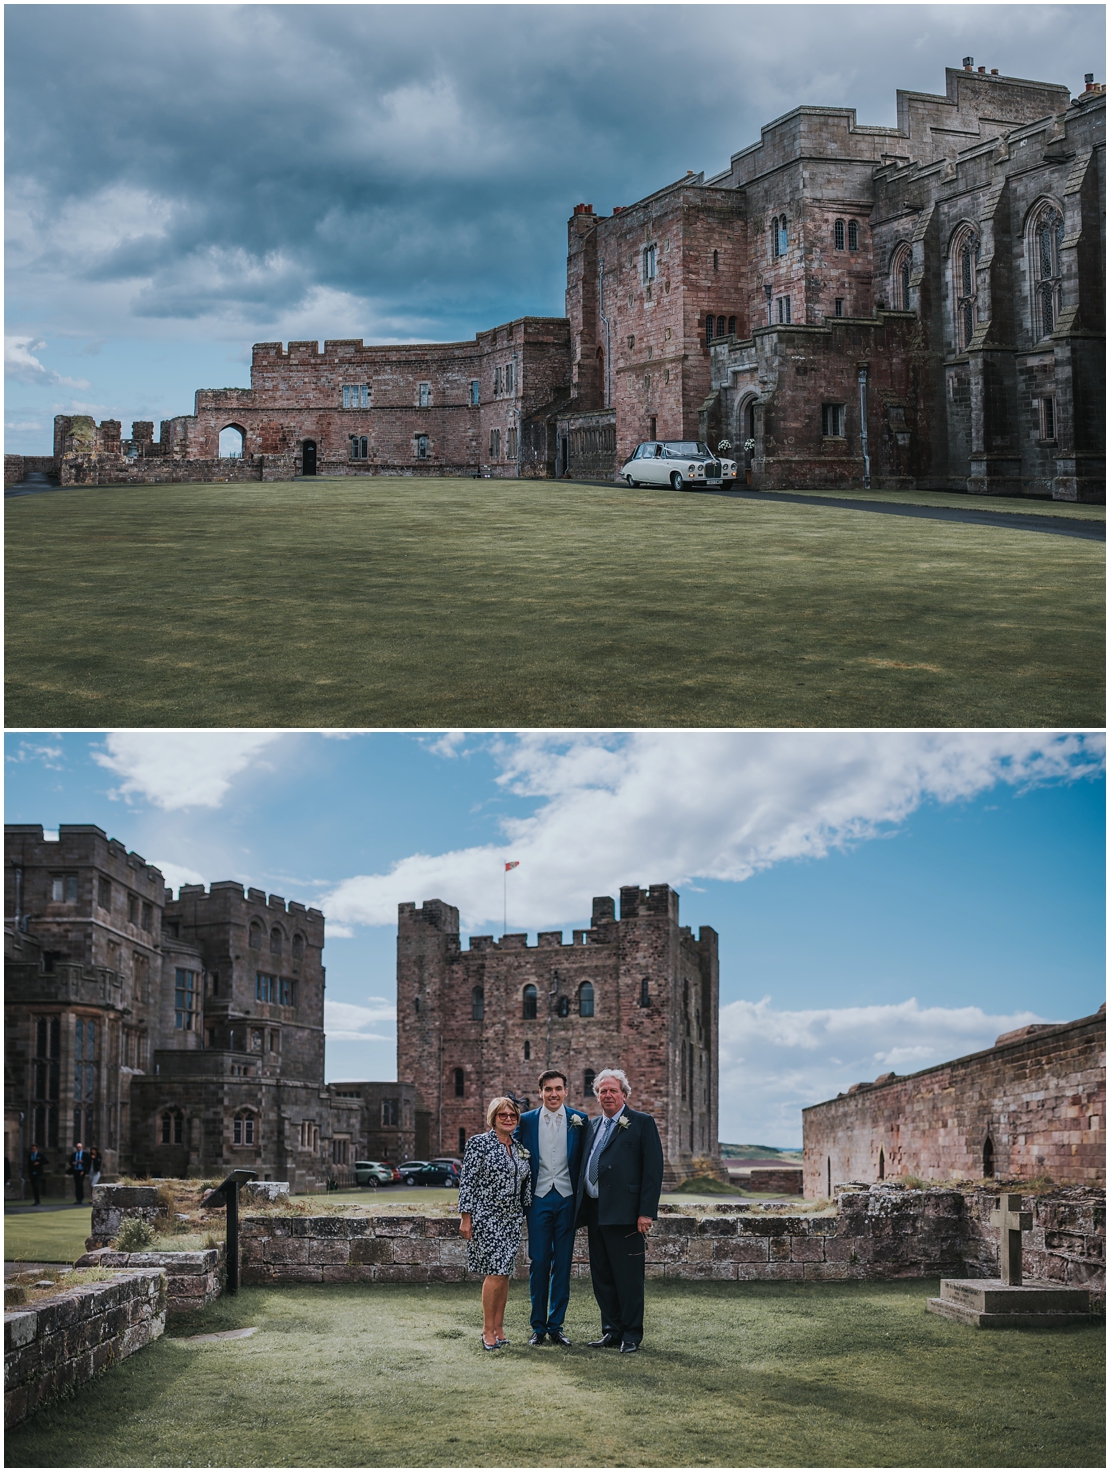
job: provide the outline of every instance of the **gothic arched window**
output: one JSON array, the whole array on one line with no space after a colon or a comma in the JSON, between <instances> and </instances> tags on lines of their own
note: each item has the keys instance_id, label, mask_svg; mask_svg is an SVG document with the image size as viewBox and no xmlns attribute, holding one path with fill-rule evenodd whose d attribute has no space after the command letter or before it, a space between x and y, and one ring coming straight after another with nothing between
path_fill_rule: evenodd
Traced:
<instances>
[{"instance_id":1,"label":"gothic arched window","mask_svg":"<svg viewBox=\"0 0 1110 1472\"><path fill-rule=\"evenodd\" d=\"M859 247L859 228L858 224L854 219L848 222L848 245L849 251L858 251Z\"/></svg>"},{"instance_id":2,"label":"gothic arched window","mask_svg":"<svg viewBox=\"0 0 1110 1472\"><path fill-rule=\"evenodd\" d=\"M534 985L530 984L523 989L523 1019L535 1019L537 1015L537 1006L538 996L537 989Z\"/></svg>"},{"instance_id":3,"label":"gothic arched window","mask_svg":"<svg viewBox=\"0 0 1110 1472\"><path fill-rule=\"evenodd\" d=\"M725 336L726 324L726 318L722 315L717 317L716 322L716 336L719 338Z\"/></svg>"},{"instance_id":4,"label":"gothic arched window","mask_svg":"<svg viewBox=\"0 0 1110 1472\"><path fill-rule=\"evenodd\" d=\"M969 227L965 227L956 235L952 255L953 298L955 306L954 325L957 351L966 351L972 339L978 318L977 301L977 268L980 252L980 241L976 232Z\"/></svg>"},{"instance_id":5,"label":"gothic arched window","mask_svg":"<svg viewBox=\"0 0 1110 1472\"><path fill-rule=\"evenodd\" d=\"M583 1017L594 1017L594 986L587 982L580 987L578 996L579 1004L579 1015Z\"/></svg>"},{"instance_id":6,"label":"gothic arched window","mask_svg":"<svg viewBox=\"0 0 1110 1472\"><path fill-rule=\"evenodd\" d=\"M908 243L903 243L894 252L891 265L891 303L896 310L911 311L910 280L912 261L912 250Z\"/></svg>"},{"instance_id":7,"label":"gothic arched window","mask_svg":"<svg viewBox=\"0 0 1110 1472\"><path fill-rule=\"evenodd\" d=\"M249 935L249 944L251 949L261 949L262 945L262 940L264 932L261 923L257 921L252 921L250 926Z\"/></svg>"},{"instance_id":8,"label":"gothic arched window","mask_svg":"<svg viewBox=\"0 0 1110 1472\"><path fill-rule=\"evenodd\" d=\"M787 223L787 217L783 214L777 222L776 231L776 255L782 256L787 253L788 246Z\"/></svg>"},{"instance_id":9,"label":"gothic arched window","mask_svg":"<svg viewBox=\"0 0 1110 1472\"><path fill-rule=\"evenodd\" d=\"M836 219L834 226L834 246L836 250L845 250L845 222L841 219Z\"/></svg>"},{"instance_id":10,"label":"gothic arched window","mask_svg":"<svg viewBox=\"0 0 1110 1472\"><path fill-rule=\"evenodd\" d=\"M1031 235L1031 258L1034 295L1033 310L1033 338L1038 340L1051 334L1058 320L1062 303L1062 284L1061 251L1064 234L1064 223L1062 214L1054 205L1046 204L1040 208L1034 217Z\"/></svg>"},{"instance_id":11,"label":"gothic arched window","mask_svg":"<svg viewBox=\"0 0 1110 1472\"><path fill-rule=\"evenodd\" d=\"M279 927L274 927L270 933L269 949L271 954L280 956L282 954L283 942L282 932Z\"/></svg>"}]
</instances>

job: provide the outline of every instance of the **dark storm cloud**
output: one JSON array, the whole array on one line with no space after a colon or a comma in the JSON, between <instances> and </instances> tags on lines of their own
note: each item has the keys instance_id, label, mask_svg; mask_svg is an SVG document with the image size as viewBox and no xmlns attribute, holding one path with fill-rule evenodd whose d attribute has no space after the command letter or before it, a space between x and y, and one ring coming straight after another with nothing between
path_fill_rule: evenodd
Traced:
<instances>
[{"instance_id":1,"label":"dark storm cloud","mask_svg":"<svg viewBox=\"0 0 1110 1472\"><path fill-rule=\"evenodd\" d=\"M7 8L8 190L14 209L8 297L28 331L42 331L64 311L69 331L103 331L106 313L157 322L222 324L227 333L274 331L317 303L324 334L346 310L382 335L456 336L518 312L561 313L566 217L581 198L608 213L692 169L716 172L772 118L803 102L857 107L862 122L894 122L894 88L943 91L943 69L969 51L1005 72L1079 84L1081 74L1102 64L1102 7L724 6L389 7L27 6Z\"/></svg>"}]
</instances>

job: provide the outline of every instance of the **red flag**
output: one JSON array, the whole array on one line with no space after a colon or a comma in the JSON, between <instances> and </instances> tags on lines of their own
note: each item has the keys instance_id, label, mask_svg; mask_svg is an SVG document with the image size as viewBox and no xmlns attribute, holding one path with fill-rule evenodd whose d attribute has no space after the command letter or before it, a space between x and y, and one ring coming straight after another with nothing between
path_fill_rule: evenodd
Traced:
<instances>
[{"instance_id":1,"label":"red flag","mask_svg":"<svg viewBox=\"0 0 1110 1472\"><path fill-rule=\"evenodd\" d=\"M519 861L511 861L505 863L505 871L507 872L519 866Z\"/></svg>"}]
</instances>

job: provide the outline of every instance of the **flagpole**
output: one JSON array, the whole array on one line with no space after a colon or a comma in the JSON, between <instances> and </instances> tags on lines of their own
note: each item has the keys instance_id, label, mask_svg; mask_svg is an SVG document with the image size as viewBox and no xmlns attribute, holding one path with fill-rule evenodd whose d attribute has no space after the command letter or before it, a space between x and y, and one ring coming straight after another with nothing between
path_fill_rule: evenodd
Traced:
<instances>
[{"instance_id":1,"label":"flagpole","mask_svg":"<svg viewBox=\"0 0 1110 1472\"><path fill-rule=\"evenodd\" d=\"M508 870L506 865L503 871L503 938L507 931L507 874Z\"/></svg>"}]
</instances>

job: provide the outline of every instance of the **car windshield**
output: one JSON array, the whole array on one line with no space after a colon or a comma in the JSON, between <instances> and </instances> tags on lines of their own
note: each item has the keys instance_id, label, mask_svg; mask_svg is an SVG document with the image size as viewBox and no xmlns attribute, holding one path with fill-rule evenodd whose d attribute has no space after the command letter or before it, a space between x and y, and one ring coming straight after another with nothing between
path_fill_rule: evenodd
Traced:
<instances>
[{"instance_id":1,"label":"car windshield","mask_svg":"<svg viewBox=\"0 0 1110 1472\"><path fill-rule=\"evenodd\" d=\"M707 446L700 442L687 442L664 442L665 453L672 458L688 458L694 456L702 456L709 457L711 453Z\"/></svg>"}]
</instances>

